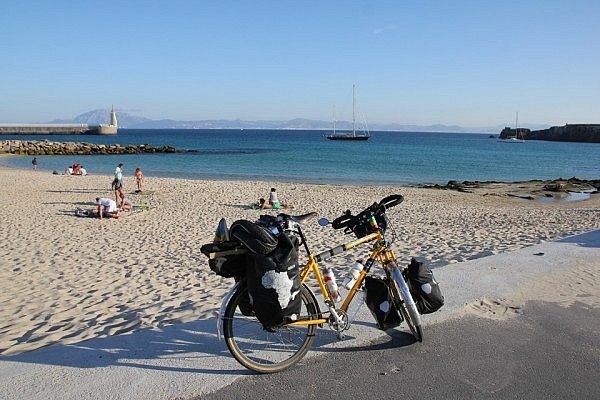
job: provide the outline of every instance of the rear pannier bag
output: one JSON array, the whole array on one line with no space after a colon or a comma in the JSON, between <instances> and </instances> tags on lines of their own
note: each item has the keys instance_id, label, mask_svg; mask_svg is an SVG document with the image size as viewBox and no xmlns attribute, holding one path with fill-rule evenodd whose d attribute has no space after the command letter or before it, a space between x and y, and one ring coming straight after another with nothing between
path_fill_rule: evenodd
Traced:
<instances>
[{"instance_id":1,"label":"rear pannier bag","mask_svg":"<svg viewBox=\"0 0 600 400\"><path fill-rule=\"evenodd\" d=\"M368 307L377 322L377 327L382 330L385 330L393 328L399 325L403 320L402 316L396 308L388 288L387 278L381 278L369 276L366 276L364 281L365 293L365 300Z\"/></svg>"},{"instance_id":2,"label":"rear pannier bag","mask_svg":"<svg viewBox=\"0 0 600 400\"><path fill-rule=\"evenodd\" d=\"M408 280L410 290L417 306L418 311L423 314L433 313L442 307L444 303L444 298L439 287L438 283L435 279L431 270L422 263L413 258L405 271L406 277Z\"/></svg>"},{"instance_id":3,"label":"rear pannier bag","mask_svg":"<svg viewBox=\"0 0 600 400\"><path fill-rule=\"evenodd\" d=\"M240 241L248 251L245 257L245 276L247 283L248 292L254 313L265 329L270 330L298 318L301 309L300 282L297 247L287 234L283 233L276 235L262 225L243 220L232 223L229 236Z\"/></svg>"},{"instance_id":4,"label":"rear pannier bag","mask_svg":"<svg viewBox=\"0 0 600 400\"><path fill-rule=\"evenodd\" d=\"M201 247L201 252L209 258L209 268L218 275L226 278L237 277L243 277L246 273L246 255L248 252L246 248L238 241L226 241L206 244Z\"/></svg>"}]
</instances>

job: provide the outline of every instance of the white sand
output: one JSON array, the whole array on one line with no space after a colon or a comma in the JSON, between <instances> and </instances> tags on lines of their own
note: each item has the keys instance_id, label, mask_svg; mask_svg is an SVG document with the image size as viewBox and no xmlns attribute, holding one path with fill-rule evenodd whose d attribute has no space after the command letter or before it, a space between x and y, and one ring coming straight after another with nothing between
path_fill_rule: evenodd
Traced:
<instances>
[{"instance_id":1,"label":"white sand","mask_svg":"<svg viewBox=\"0 0 600 400\"><path fill-rule=\"evenodd\" d=\"M356 212L392 193L404 194L405 202L388 213L397 235L396 245L402 264L414 256L438 266L515 249L581 232L600 228L600 196L579 203L545 204L521 201L506 197L433 190L384 186L364 187L257 182L207 181L147 178L146 185L152 194L130 195L135 204L149 204L150 210L114 220L79 218L74 216L75 207L91 208L96 196L112 197L110 176L56 176L44 171L26 171L1 168L0 176L0 354L14 354L54 343L74 343L88 338L123 333L142 327L158 326L208 317L219 304L223 292L230 287L232 281L219 278L210 271L198 247L212 239L218 220L223 216L230 223L237 219L255 219L261 214L275 211L249 209L248 204L268 195L270 186L276 186L281 200L295 204L294 214L316 211L322 216L333 219L346 209ZM351 238L328 227L319 227L315 220L305 228L312 249L318 251ZM340 279L356 253L336 257L332 263ZM133 176L125 177L126 193L134 190Z\"/></svg>"}]
</instances>

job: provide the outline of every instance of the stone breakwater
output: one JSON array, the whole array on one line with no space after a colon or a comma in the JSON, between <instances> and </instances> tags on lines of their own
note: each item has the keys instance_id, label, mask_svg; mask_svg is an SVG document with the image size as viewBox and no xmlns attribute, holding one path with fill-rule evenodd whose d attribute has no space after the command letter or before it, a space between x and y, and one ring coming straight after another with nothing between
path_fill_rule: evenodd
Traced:
<instances>
[{"instance_id":1,"label":"stone breakwater","mask_svg":"<svg viewBox=\"0 0 600 400\"><path fill-rule=\"evenodd\" d=\"M96 144L84 142L70 142L36 141L4 140L0 142L0 154L35 155L82 155L125 154L148 153L175 153L180 151L171 146L156 147L146 144L136 145L104 144Z\"/></svg>"}]
</instances>

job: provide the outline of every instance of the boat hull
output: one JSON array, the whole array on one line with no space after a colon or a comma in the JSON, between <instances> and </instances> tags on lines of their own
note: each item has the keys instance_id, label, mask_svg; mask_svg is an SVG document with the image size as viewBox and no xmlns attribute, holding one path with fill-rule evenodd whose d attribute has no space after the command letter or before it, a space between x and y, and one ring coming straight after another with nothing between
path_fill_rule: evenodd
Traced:
<instances>
[{"instance_id":1,"label":"boat hull","mask_svg":"<svg viewBox=\"0 0 600 400\"><path fill-rule=\"evenodd\" d=\"M338 135L332 136L334 135L325 136L330 140L335 140L356 141L364 141L368 140L370 136L361 136L363 135L355 136L350 135L348 136L342 135Z\"/></svg>"}]
</instances>

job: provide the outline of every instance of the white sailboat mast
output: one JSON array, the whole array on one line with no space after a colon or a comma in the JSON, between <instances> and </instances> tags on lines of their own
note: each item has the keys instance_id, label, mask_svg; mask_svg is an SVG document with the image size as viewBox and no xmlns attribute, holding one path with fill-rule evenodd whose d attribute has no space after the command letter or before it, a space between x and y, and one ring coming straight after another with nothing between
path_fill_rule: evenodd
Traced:
<instances>
[{"instance_id":1,"label":"white sailboat mast","mask_svg":"<svg viewBox=\"0 0 600 400\"><path fill-rule=\"evenodd\" d=\"M357 136L355 134L355 84L353 84L353 117L352 132L353 136Z\"/></svg>"},{"instance_id":2,"label":"white sailboat mast","mask_svg":"<svg viewBox=\"0 0 600 400\"><path fill-rule=\"evenodd\" d=\"M336 133L336 119L335 104L333 107L333 135L337 134Z\"/></svg>"}]
</instances>

